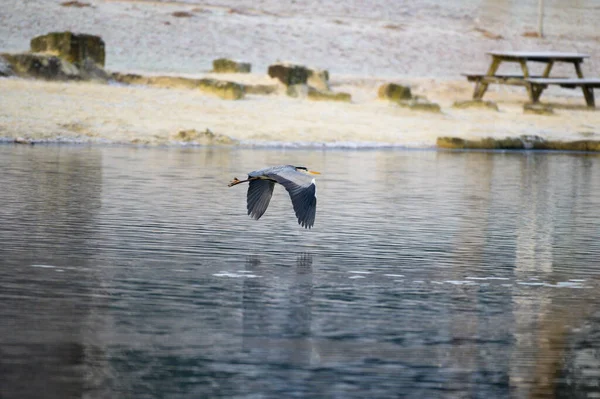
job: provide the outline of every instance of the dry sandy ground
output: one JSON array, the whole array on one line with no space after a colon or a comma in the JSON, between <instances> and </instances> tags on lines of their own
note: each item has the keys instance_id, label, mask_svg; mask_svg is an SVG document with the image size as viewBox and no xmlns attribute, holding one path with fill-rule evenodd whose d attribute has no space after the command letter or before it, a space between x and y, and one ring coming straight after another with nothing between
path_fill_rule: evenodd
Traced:
<instances>
[{"instance_id":1,"label":"dry sandy ground","mask_svg":"<svg viewBox=\"0 0 600 399\"><path fill-rule=\"evenodd\" d=\"M224 77L230 79L266 83L266 66L278 60L287 60L331 71L333 90L351 92L352 104L315 102L290 98L282 95L250 96L240 101L224 101L197 91L83 83L57 83L0 78L0 137L59 138L80 140L155 143L168 143L178 131L186 129L208 130L250 143L324 143L330 145L378 144L406 146L433 146L438 135L467 137L536 135L553 139L600 138L600 112L557 108L553 116L524 115L521 107L527 98L523 88L492 88L485 99L497 101L501 112L452 109L453 101L470 99L472 88L459 73L487 69L486 50L547 50L587 52L592 57L584 63L585 76L600 76L599 36L595 29L600 9L594 1L546 1L546 38L525 38L522 33L536 29L535 7L508 1L467 0L447 2L427 0L400 2L390 0L337 2L317 2L226 0L177 2L155 1L84 0L90 7L62 7L59 0L28 1L4 0L0 12L0 51L25 51L31 37L51 31L69 30L103 36L107 47L107 69L111 71L197 76L206 76L213 59L224 56L253 63L253 75ZM442 105L440 115L410 111L375 99L378 85L391 81L410 85L414 92ZM562 104L584 104L580 91L557 89L547 91L541 99ZM191 17L173 17L177 11L188 11ZM556 74L573 72L557 69Z\"/></svg>"},{"instance_id":2,"label":"dry sandy ground","mask_svg":"<svg viewBox=\"0 0 600 399\"><path fill-rule=\"evenodd\" d=\"M163 144L177 140L175 136L180 130L195 129L201 131L206 129L249 143L269 144L278 143L323 144L335 146L372 145L393 145L415 147L433 147L438 136L481 137L504 137L536 134L549 139L600 139L600 112L557 109L554 116L525 115L522 108L523 92L490 93L490 98L499 100L500 111L454 109L450 106L456 98L469 98L471 88L466 82L412 81L417 93L423 93L443 106L441 115L412 111L376 99L377 81L347 81L334 88L350 91L357 100L353 103L316 102L291 98L282 95L250 96L240 101L227 101L192 90L108 85L88 83L61 83L0 78L0 137L53 138L99 141ZM582 98L560 98L561 103L582 103Z\"/></svg>"}]
</instances>

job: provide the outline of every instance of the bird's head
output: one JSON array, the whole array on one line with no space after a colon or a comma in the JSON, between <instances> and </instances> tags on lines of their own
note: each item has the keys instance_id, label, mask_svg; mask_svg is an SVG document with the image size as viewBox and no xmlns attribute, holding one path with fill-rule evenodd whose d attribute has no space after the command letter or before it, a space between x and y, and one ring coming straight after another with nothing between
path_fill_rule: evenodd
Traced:
<instances>
[{"instance_id":1,"label":"bird's head","mask_svg":"<svg viewBox=\"0 0 600 399\"><path fill-rule=\"evenodd\" d=\"M295 166L296 171L298 171L313 175L318 175L321 173L315 171L309 170L305 167L301 166Z\"/></svg>"}]
</instances>

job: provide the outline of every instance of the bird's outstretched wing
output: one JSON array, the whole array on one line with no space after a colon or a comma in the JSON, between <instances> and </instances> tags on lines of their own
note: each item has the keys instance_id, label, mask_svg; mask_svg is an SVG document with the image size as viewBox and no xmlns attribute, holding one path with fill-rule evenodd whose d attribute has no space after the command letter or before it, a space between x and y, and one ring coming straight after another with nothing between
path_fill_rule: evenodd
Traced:
<instances>
[{"instance_id":1,"label":"bird's outstretched wing","mask_svg":"<svg viewBox=\"0 0 600 399\"><path fill-rule=\"evenodd\" d=\"M247 207L248 215L257 220L264 214L270 202L272 196L275 183L273 181L262 179L255 180L250 180L247 195Z\"/></svg>"},{"instance_id":2,"label":"bird's outstretched wing","mask_svg":"<svg viewBox=\"0 0 600 399\"><path fill-rule=\"evenodd\" d=\"M294 170L289 170L281 170L274 174L268 174L267 176L284 186L290 195L294 210L298 219L298 223L305 228L311 228L314 224L315 220L317 200L316 195L316 187L314 179L310 175Z\"/></svg>"}]
</instances>

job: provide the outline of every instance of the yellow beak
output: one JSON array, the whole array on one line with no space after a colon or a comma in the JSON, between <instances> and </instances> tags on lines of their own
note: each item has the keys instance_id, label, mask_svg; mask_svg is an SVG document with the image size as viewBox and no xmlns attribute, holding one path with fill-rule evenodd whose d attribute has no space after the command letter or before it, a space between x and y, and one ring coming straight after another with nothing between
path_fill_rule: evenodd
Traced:
<instances>
[{"instance_id":1,"label":"yellow beak","mask_svg":"<svg viewBox=\"0 0 600 399\"><path fill-rule=\"evenodd\" d=\"M309 170L307 171L309 174L316 175L320 175L321 173L316 171Z\"/></svg>"}]
</instances>

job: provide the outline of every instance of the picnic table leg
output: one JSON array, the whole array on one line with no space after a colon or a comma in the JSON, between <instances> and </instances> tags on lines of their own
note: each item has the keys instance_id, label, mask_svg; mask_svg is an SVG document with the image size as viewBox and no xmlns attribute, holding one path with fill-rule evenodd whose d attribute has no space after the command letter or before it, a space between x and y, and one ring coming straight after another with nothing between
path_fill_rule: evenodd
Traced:
<instances>
[{"instance_id":1,"label":"picnic table leg","mask_svg":"<svg viewBox=\"0 0 600 399\"><path fill-rule=\"evenodd\" d=\"M530 95L531 102L534 103L538 103L540 97L546 86L542 85L535 85L531 83L528 83L528 91Z\"/></svg>"},{"instance_id":2,"label":"picnic table leg","mask_svg":"<svg viewBox=\"0 0 600 399\"><path fill-rule=\"evenodd\" d=\"M547 64L542 76L545 78L549 77L550 72L554 64L554 61L551 61Z\"/></svg>"},{"instance_id":3,"label":"picnic table leg","mask_svg":"<svg viewBox=\"0 0 600 399\"><path fill-rule=\"evenodd\" d=\"M489 84L481 81L478 81L475 87L475 90L473 96L473 100L481 100L488 88ZM486 75L489 76L494 76L499 67L501 60L495 57L494 57Z\"/></svg>"},{"instance_id":4,"label":"picnic table leg","mask_svg":"<svg viewBox=\"0 0 600 399\"><path fill-rule=\"evenodd\" d=\"M536 98L534 95L534 89L532 85L527 83L526 87L529 97L530 98L532 102L537 102ZM524 78L525 79L529 78L529 73L526 61L524 60L520 60L519 62L521 66L523 72ZM538 100L541 94L541 90L537 96Z\"/></svg>"},{"instance_id":5,"label":"picnic table leg","mask_svg":"<svg viewBox=\"0 0 600 399\"><path fill-rule=\"evenodd\" d=\"M580 62L575 61L574 64L574 68L575 66L576 73L579 78L583 78L583 74L581 69Z\"/></svg>"},{"instance_id":6,"label":"picnic table leg","mask_svg":"<svg viewBox=\"0 0 600 399\"><path fill-rule=\"evenodd\" d=\"M475 100L479 100L482 98L485 91L484 89L482 93L482 84L480 80L477 80L475 84L475 86L473 94L473 99Z\"/></svg>"},{"instance_id":7,"label":"picnic table leg","mask_svg":"<svg viewBox=\"0 0 600 399\"><path fill-rule=\"evenodd\" d=\"M590 107L595 107L595 101L594 97L593 88L587 87L583 85L581 86L587 105ZM576 62L573 62L577 75L579 78L583 78L583 74L581 69L580 62L574 61Z\"/></svg>"},{"instance_id":8,"label":"picnic table leg","mask_svg":"<svg viewBox=\"0 0 600 399\"><path fill-rule=\"evenodd\" d=\"M593 88L591 88L586 86L582 86L582 90L588 107L595 107L595 101L594 97Z\"/></svg>"},{"instance_id":9,"label":"picnic table leg","mask_svg":"<svg viewBox=\"0 0 600 399\"><path fill-rule=\"evenodd\" d=\"M481 100L487 90L488 86L488 84L480 81L477 81L474 91L473 95L473 99L476 100Z\"/></svg>"}]
</instances>

